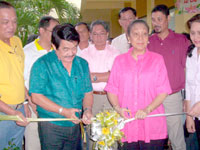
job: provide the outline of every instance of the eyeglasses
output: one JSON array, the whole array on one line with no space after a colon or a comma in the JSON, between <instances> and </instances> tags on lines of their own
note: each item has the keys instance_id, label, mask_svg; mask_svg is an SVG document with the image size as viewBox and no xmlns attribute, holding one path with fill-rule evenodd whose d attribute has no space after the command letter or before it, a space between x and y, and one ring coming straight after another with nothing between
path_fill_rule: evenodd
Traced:
<instances>
[{"instance_id":1,"label":"eyeglasses","mask_svg":"<svg viewBox=\"0 0 200 150\"><path fill-rule=\"evenodd\" d=\"M92 33L93 36L104 36L108 33Z\"/></svg>"}]
</instances>

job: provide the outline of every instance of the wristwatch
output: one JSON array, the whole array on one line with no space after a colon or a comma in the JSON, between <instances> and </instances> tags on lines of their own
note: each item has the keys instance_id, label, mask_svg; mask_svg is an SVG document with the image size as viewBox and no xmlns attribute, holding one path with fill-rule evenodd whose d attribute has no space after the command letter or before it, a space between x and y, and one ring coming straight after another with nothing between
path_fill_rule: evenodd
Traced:
<instances>
[{"instance_id":1,"label":"wristwatch","mask_svg":"<svg viewBox=\"0 0 200 150\"><path fill-rule=\"evenodd\" d=\"M97 81L97 76L95 75L94 74L93 81Z\"/></svg>"},{"instance_id":2,"label":"wristwatch","mask_svg":"<svg viewBox=\"0 0 200 150\"><path fill-rule=\"evenodd\" d=\"M28 104L28 99L27 99L22 103L24 104Z\"/></svg>"}]
</instances>

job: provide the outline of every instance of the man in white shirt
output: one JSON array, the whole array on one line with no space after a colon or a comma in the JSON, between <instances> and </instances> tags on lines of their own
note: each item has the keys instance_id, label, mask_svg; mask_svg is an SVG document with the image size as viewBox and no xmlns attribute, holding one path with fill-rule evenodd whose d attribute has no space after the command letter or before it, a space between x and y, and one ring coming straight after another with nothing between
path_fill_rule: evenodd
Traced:
<instances>
[{"instance_id":1,"label":"man in white shirt","mask_svg":"<svg viewBox=\"0 0 200 150\"><path fill-rule=\"evenodd\" d=\"M77 47L77 51L76 55L79 56L81 55L84 49L88 48L90 44L89 39L90 38L89 31L89 27L87 23L84 22L80 22L76 24L75 27L75 28L79 35L80 41ZM85 131L86 135L86 150L89 150L89 136ZM87 130L86 128L85 130Z\"/></svg>"},{"instance_id":2,"label":"man in white shirt","mask_svg":"<svg viewBox=\"0 0 200 150\"><path fill-rule=\"evenodd\" d=\"M97 21L93 21L90 27L90 35L91 39L93 42L93 44L90 44L88 48L84 49L80 56L86 60L88 60L87 61L89 65L91 79L92 81L94 101L92 111L94 116L98 113L104 109L107 109L112 108L107 98L107 94L104 90L105 87L110 74L110 71L112 67L114 60L120 53L119 51L109 44L108 45L107 41L109 34L109 28L107 24L104 21L100 20L95 20ZM92 140L90 143L90 149L92 149Z\"/></svg>"},{"instance_id":3,"label":"man in white shirt","mask_svg":"<svg viewBox=\"0 0 200 150\"><path fill-rule=\"evenodd\" d=\"M42 17L39 23L39 38L38 38L24 47L25 59L25 63L24 76L26 89L26 96L29 102L30 107L32 111L32 117L35 118L37 117L36 106L36 105L32 103L31 98L28 93L29 87L29 83L30 73L32 66L37 59L47 53L52 50L51 39L52 31L55 26L59 24L59 22L54 18L50 16L46 16ZM35 123L31 123L26 127L25 134L25 149L28 150L39 150L41 149L40 144L38 132L38 125L35 121Z\"/></svg>"},{"instance_id":4,"label":"man in white shirt","mask_svg":"<svg viewBox=\"0 0 200 150\"><path fill-rule=\"evenodd\" d=\"M135 9L131 7L126 7L122 9L121 9L118 15L119 16L119 20L118 20L120 25L123 29L125 33L122 34L113 39L111 45L115 47L116 49L120 50L121 55L123 53L129 52L128 51L129 47L130 49L130 44L127 39L127 30L130 23L136 19L137 19L136 14L137 14Z\"/></svg>"},{"instance_id":5,"label":"man in white shirt","mask_svg":"<svg viewBox=\"0 0 200 150\"><path fill-rule=\"evenodd\" d=\"M80 22L76 24L75 27L75 28L78 33L80 37L80 41L78 46L77 49L77 54L75 55L79 56L80 56L80 55L82 52L82 50L88 47L90 43L89 40L89 28L87 24L88 23L82 22Z\"/></svg>"}]
</instances>

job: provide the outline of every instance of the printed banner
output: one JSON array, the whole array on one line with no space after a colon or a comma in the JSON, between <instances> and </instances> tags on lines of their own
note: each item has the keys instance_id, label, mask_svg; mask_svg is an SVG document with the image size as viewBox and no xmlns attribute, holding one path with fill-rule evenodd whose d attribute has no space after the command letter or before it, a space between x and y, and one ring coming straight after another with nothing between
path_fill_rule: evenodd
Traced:
<instances>
[{"instance_id":1,"label":"printed banner","mask_svg":"<svg viewBox=\"0 0 200 150\"><path fill-rule=\"evenodd\" d=\"M175 12L176 14L189 13L200 13L200 0L175 0Z\"/></svg>"}]
</instances>

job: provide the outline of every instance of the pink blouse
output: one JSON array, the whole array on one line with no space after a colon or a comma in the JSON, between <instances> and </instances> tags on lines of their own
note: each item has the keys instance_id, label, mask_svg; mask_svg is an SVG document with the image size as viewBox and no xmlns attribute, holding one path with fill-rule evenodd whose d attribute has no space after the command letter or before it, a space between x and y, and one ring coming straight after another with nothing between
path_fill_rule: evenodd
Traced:
<instances>
[{"instance_id":1,"label":"pink blouse","mask_svg":"<svg viewBox=\"0 0 200 150\"><path fill-rule=\"evenodd\" d=\"M131 55L133 48L130 48L128 52L117 57L112 67L111 73L107 84L104 91L114 94L118 96L118 100L121 108L127 108L131 110L131 114L134 116L138 109L143 109L151 103L155 98L158 94L166 93L170 94L171 90L167 74L167 71L162 56L156 53L147 50L144 55L139 55L137 62ZM166 117L155 117L153 118L146 118L143 120L138 120L127 123L122 131L124 132L125 138L121 141L130 143L132 142L143 141L147 143L151 140L155 140L164 139L167 137L167 132ZM162 104L159 107L149 114L157 114L164 113L164 108Z\"/></svg>"}]
</instances>

